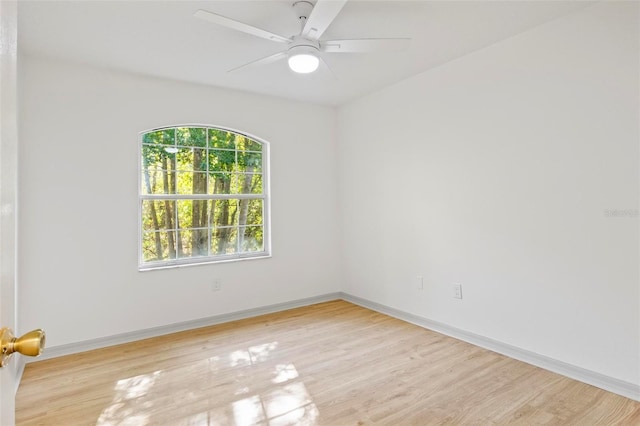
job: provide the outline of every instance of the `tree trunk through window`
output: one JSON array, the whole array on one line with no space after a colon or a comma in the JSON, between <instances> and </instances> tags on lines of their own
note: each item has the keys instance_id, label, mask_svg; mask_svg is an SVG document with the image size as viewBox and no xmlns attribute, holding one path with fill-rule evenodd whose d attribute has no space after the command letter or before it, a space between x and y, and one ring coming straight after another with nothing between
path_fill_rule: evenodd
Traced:
<instances>
[{"instance_id":1,"label":"tree trunk through window","mask_svg":"<svg viewBox=\"0 0 640 426\"><path fill-rule=\"evenodd\" d=\"M192 232L192 255L208 255L208 233L207 229L195 229L198 228L208 228L207 207L207 200L192 200L192 228L194 228ZM202 156L202 150L196 149L193 156L193 167L192 188L193 194L206 194L207 175L204 173L199 173L205 160Z\"/></svg>"},{"instance_id":2,"label":"tree trunk through window","mask_svg":"<svg viewBox=\"0 0 640 426\"><path fill-rule=\"evenodd\" d=\"M162 260L162 245L160 236L159 232L160 226L157 213L155 206L155 202L151 201L150 203L150 209L152 221L153 226L155 231L154 233L154 237L156 253L156 260ZM148 194L152 194L152 189L151 180L148 168L148 163L145 158L144 165L144 178L146 189Z\"/></svg>"},{"instance_id":3,"label":"tree trunk through window","mask_svg":"<svg viewBox=\"0 0 640 426\"><path fill-rule=\"evenodd\" d=\"M169 258L176 258L175 241L175 233L173 223L174 211L172 207L173 202L165 199L165 223L168 235L168 244ZM165 155L162 156L163 172L163 185L165 194L171 194L171 191L169 175L174 174L173 180L175 181L175 170L170 170L170 163Z\"/></svg>"},{"instance_id":4,"label":"tree trunk through window","mask_svg":"<svg viewBox=\"0 0 640 426\"><path fill-rule=\"evenodd\" d=\"M250 200L246 199L242 199L239 203L240 204L239 209L240 209L239 218L238 244L241 250L244 246L245 228L242 228L246 225ZM246 173L243 177L241 192L244 194L252 192L251 183L253 176L254 166L248 165L246 168Z\"/></svg>"}]
</instances>

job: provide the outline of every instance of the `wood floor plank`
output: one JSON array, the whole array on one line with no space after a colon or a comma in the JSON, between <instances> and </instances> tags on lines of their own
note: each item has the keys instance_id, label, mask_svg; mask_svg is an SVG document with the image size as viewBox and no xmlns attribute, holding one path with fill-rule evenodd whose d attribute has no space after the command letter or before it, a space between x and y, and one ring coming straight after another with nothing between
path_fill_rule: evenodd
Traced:
<instances>
[{"instance_id":1,"label":"wood floor plank","mask_svg":"<svg viewBox=\"0 0 640 426\"><path fill-rule=\"evenodd\" d=\"M564 377L472 345L342 301L334 301L291 310L28 364L16 400L16 419L19 426L44 425L294 425L534 425L640 425L640 403Z\"/></svg>"}]
</instances>

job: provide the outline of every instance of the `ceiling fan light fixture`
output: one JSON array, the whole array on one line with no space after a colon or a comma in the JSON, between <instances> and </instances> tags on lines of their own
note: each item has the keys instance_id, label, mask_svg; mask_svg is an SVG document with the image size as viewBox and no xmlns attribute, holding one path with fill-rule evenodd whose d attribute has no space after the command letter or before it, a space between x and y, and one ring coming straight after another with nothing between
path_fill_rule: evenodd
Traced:
<instances>
[{"instance_id":1,"label":"ceiling fan light fixture","mask_svg":"<svg viewBox=\"0 0 640 426\"><path fill-rule=\"evenodd\" d=\"M291 70L297 73L307 74L316 71L319 65L319 58L317 54L317 49L311 46L296 46L289 49L288 58L288 64Z\"/></svg>"},{"instance_id":2,"label":"ceiling fan light fixture","mask_svg":"<svg viewBox=\"0 0 640 426\"><path fill-rule=\"evenodd\" d=\"M339 53L352 53L400 50L405 47L410 39L406 38L369 38L363 39L319 40L341 11L347 0L301 0L294 0L293 8L301 26L301 32L297 35L286 37L216 13L200 9L193 13L195 17L241 32L270 41L284 44L288 47L278 52L231 69L227 72L235 71L259 65L265 65L282 59L287 58L289 67L295 73L307 74L316 71L326 54ZM325 63L323 67L331 72L329 66Z\"/></svg>"}]
</instances>

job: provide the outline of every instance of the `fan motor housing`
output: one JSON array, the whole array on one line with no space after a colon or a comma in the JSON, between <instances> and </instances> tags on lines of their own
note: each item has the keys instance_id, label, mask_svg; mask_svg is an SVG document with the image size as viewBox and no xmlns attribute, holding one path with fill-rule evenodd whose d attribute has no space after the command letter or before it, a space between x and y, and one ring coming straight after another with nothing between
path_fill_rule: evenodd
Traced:
<instances>
[{"instance_id":1,"label":"fan motor housing","mask_svg":"<svg viewBox=\"0 0 640 426\"><path fill-rule=\"evenodd\" d=\"M319 53L320 49L319 43L318 41L310 40L300 36L295 36L292 41L287 50L291 54L298 51L313 49L314 53Z\"/></svg>"}]
</instances>

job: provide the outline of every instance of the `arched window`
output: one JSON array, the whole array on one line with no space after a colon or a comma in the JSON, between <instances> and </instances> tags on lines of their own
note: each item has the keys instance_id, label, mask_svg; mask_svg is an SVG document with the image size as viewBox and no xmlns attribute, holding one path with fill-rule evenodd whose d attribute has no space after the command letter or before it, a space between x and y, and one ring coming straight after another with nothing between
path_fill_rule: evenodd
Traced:
<instances>
[{"instance_id":1,"label":"arched window","mask_svg":"<svg viewBox=\"0 0 640 426\"><path fill-rule=\"evenodd\" d=\"M155 129L140 134L139 213L140 225L139 268L143 270L172 266L264 257L270 255L269 229L268 164L268 144L253 137L223 128L190 125Z\"/></svg>"}]
</instances>

